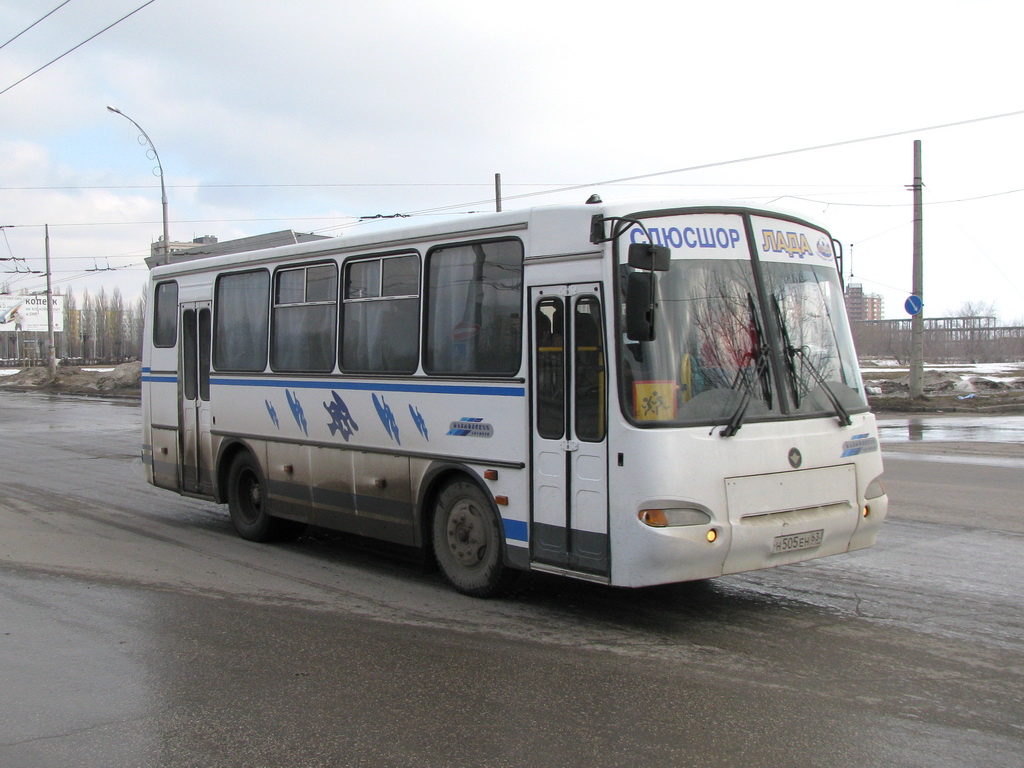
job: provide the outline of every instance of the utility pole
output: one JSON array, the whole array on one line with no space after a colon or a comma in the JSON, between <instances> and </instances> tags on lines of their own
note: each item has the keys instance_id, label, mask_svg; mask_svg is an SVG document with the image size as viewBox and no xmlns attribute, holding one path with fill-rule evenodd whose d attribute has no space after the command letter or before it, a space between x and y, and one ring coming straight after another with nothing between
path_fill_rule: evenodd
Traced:
<instances>
[{"instance_id":1,"label":"utility pole","mask_svg":"<svg viewBox=\"0 0 1024 768\"><path fill-rule=\"evenodd\" d=\"M495 173L495 200L496 212L502 212L501 173Z\"/></svg>"},{"instance_id":2,"label":"utility pole","mask_svg":"<svg viewBox=\"0 0 1024 768\"><path fill-rule=\"evenodd\" d=\"M914 140L914 181L913 185L914 209L912 291L923 308L923 190L921 140ZM923 397L924 331L924 314L922 309L912 316L911 327L910 375L909 394L910 398Z\"/></svg>"},{"instance_id":3,"label":"utility pole","mask_svg":"<svg viewBox=\"0 0 1024 768\"><path fill-rule=\"evenodd\" d=\"M45 234L46 287L47 317L48 328L47 343L48 365L49 378L52 382L56 378L55 340L52 295L51 264L50 257L50 241L47 223L44 230Z\"/></svg>"}]
</instances>

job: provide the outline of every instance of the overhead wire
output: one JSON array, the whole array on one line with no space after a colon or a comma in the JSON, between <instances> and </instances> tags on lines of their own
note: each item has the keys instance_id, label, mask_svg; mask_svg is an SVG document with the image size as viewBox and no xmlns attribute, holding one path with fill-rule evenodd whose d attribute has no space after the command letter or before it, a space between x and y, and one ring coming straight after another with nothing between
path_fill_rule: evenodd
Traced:
<instances>
[{"instance_id":1,"label":"overhead wire","mask_svg":"<svg viewBox=\"0 0 1024 768\"><path fill-rule=\"evenodd\" d=\"M28 26L0 45L0 50L24 34L43 21L58 10L68 4L72 0L65 0L62 3Z\"/></svg>"},{"instance_id":2,"label":"overhead wire","mask_svg":"<svg viewBox=\"0 0 1024 768\"><path fill-rule=\"evenodd\" d=\"M94 39L156 1L157 0L148 0L145 3L91 36L12 84L0 91L1 96L27 80Z\"/></svg>"},{"instance_id":3,"label":"overhead wire","mask_svg":"<svg viewBox=\"0 0 1024 768\"><path fill-rule=\"evenodd\" d=\"M815 145L695 165L674 169L567 186L558 189L519 194L505 197L505 201L591 188L596 186L611 185L675 174L703 170L821 150L835 148L897 137L915 133L920 133L944 129L1010 117L1024 115L1024 109L1009 112L934 125ZM406 212L411 215L441 211L482 204L491 202L491 198L480 200Z\"/></svg>"},{"instance_id":4,"label":"overhead wire","mask_svg":"<svg viewBox=\"0 0 1024 768\"><path fill-rule=\"evenodd\" d=\"M663 176L713 168L869 142L911 134L945 129L1022 115L1024 110L1015 111L857 138L695 165L674 169L580 184L574 184L508 196L504 200L522 199L607 185L618 185ZM435 214L492 202L492 197L484 199L405 212L402 216L418 216ZM207 185L229 187L280 187L407 186L415 186L402 184L324 184L320 185ZM1016 189L969 198L943 201L930 201L929 205L964 202L1018 193L1024 189ZM794 196L785 196L794 199L839 206L872 207L895 207L904 205L840 203L816 200ZM321 232L345 229L365 223L354 215L351 222L315 230ZM230 220L235 221L295 221L294 217L277 217ZM426 184L421 186L484 186L473 184ZM227 220L192 220L178 223L207 223L222 222ZM321 220L334 217L303 217L299 220ZM131 13L137 12L156 0L150 0ZM128 14L116 23L133 14ZM84 226L98 224L91 222Z\"/></svg>"}]
</instances>

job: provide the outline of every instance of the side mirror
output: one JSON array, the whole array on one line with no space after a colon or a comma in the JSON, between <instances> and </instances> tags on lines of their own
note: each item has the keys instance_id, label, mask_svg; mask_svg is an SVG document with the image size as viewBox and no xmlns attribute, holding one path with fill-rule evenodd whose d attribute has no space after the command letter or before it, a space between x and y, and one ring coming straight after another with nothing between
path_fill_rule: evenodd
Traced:
<instances>
[{"instance_id":1,"label":"side mirror","mask_svg":"<svg viewBox=\"0 0 1024 768\"><path fill-rule=\"evenodd\" d=\"M643 243L631 243L628 249L628 265L634 268L649 271L668 271L670 267L671 251L669 247Z\"/></svg>"},{"instance_id":2,"label":"side mirror","mask_svg":"<svg viewBox=\"0 0 1024 768\"><path fill-rule=\"evenodd\" d=\"M652 290L653 275L649 273L633 272L628 275L626 289L626 296L625 329L627 338L632 341L654 341L654 310Z\"/></svg>"}]
</instances>

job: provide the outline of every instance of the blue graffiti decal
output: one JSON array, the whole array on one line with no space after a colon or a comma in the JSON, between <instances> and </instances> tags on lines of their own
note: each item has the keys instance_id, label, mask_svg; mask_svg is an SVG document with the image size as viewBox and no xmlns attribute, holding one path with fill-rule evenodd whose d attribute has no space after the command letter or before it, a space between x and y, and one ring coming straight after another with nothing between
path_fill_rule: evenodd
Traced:
<instances>
[{"instance_id":1,"label":"blue graffiti decal","mask_svg":"<svg viewBox=\"0 0 1024 768\"><path fill-rule=\"evenodd\" d=\"M298 399L297 395L293 395L292 392L286 389L286 397L291 410L297 424L308 437L308 425L303 410L302 406Z\"/></svg>"},{"instance_id":2,"label":"blue graffiti decal","mask_svg":"<svg viewBox=\"0 0 1024 768\"><path fill-rule=\"evenodd\" d=\"M424 417L421 414L414 406L410 404L409 407L410 414L417 429L422 436L429 441L428 431Z\"/></svg>"},{"instance_id":3,"label":"blue graffiti decal","mask_svg":"<svg viewBox=\"0 0 1024 768\"><path fill-rule=\"evenodd\" d=\"M383 425L389 436L399 445L401 445L398 426L393 412L383 399L383 396L378 399L377 395L373 393L372 398L379 417Z\"/></svg>"},{"instance_id":4,"label":"blue graffiti decal","mask_svg":"<svg viewBox=\"0 0 1024 768\"><path fill-rule=\"evenodd\" d=\"M275 409L273 405L269 400L265 400L265 404L269 415L276 428L280 429L280 425L278 417Z\"/></svg>"},{"instance_id":5,"label":"blue graffiti decal","mask_svg":"<svg viewBox=\"0 0 1024 768\"><path fill-rule=\"evenodd\" d=\"M347 405L337 393L332 391L333 402L329 404L325 401L323 405L332 419L328 424L332 436L339 432L347 443L353 435L359 428L351 414Z\"/></svg>"}]
</instances>

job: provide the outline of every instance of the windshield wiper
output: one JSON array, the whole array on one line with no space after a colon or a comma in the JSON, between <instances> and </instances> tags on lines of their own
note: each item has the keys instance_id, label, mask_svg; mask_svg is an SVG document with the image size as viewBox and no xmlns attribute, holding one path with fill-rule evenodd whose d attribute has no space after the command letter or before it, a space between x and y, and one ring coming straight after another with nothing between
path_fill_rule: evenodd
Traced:
<instances>
[{"instance_id":1,"label":"windshield wiper","mask_svg":"<svg viewBox=\"0 0 1024 768\"><path fill-rule=\"evenodd\" d=\"M762 398L770 411L772 404L772 396L771 383L768 374L768 352L752 295L748 292L747 296L752 328L756 337L754 383L749 382L746 370L740 367L731 385L731 389L735 391L742 380L744 390L740 401L723 429L718 433L723 437L733 437L742 426L751 398L752 391L757 382L761 384Z\"/></svg>"},{"instance_id":2,"label":"windshield wiper","mask_svg":"<svg viewBox=\"0 0 1024 768\"><path fill-rule=\"evenodd\" d=\"M741 427L750 401L750 395L744 391L740 401L726 425L719 433L721 437L730 437L735 435Z\"/></svg>"},{"instance_id":3,"label":"windshield wiper","mask_svg":"<svg viewBox=\"0 0 1024 768\"><path fill-rule=\"evenodd\" d=\"M777 297L772 294L773 309L777 324L780 329L784 347L786 371L789 379L796 407L800 408L801 394L798 376L794 360L797 351L791 341L787 326L782 315L781 308Z\"/></svg>"},{"instance_id":4,"label":"windshield wiper","mask_svg":"<svg viewBox=\"0 0 1024 768\"><path fill-rule=\"evenodd\" d=\"M797 347L792 344L777 296L773 294L772 298L775 316L780 329L785 349L785 359L787 371L791 384L796 407L800 407L801 381L796 370L795 359L797 355L810 372L812 377L821 388L830 402L841 426L849 426L853 423L850 415L828 383L819 369L811 359L805 346ZM810 389L803 385L805 392Z\"/></svg>"}]
</instances>

